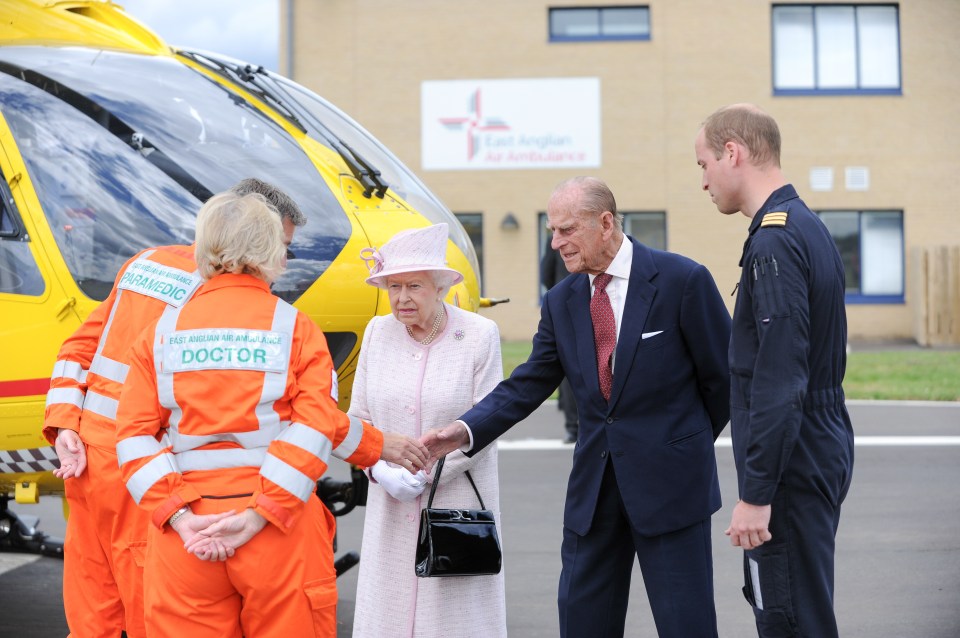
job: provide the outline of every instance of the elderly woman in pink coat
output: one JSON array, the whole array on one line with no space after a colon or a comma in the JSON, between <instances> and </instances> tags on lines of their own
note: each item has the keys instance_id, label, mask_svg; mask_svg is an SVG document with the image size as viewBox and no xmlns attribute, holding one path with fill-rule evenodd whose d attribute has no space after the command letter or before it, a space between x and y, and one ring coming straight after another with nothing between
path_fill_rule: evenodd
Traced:
<instances>
[{"instance_id":1,"label":"elderly woman in pink coat","mask_svg":"<svg viewBox=\"0 0 960 638\"><path fill-rule=\"evenodd\" d=\"M369 421L382 430L418 437L429 430L445 426L485 396L503 378L498 328L491 320L449 305L442 301L451 286L463 280L461 274L445 265L448 225L439 224L425 228L400 232L378 250L366 249L361 253L371 267L367 283L388 291L391 314L374 318L366 327L354 383L350 414ZM421 472L416 476L401 467L381 461L370 469L371 484L366 509L354 623L354 638L506 637L505 602L503 574L465 577L417 578L414 568L420 510L426 506L431 476ZM470 458L457 451L447 457L436 492L434 508L480 507L465 473L468 469L487 508L493 510L499 522L499 495L496 444Z\"/></svg>"}]
</instances>

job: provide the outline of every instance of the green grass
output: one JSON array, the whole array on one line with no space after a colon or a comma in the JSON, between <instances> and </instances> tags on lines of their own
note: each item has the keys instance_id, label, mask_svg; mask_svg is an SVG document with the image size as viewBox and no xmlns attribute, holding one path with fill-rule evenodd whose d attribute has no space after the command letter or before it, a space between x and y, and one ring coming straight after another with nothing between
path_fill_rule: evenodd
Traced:
<instances>
[{"instance_id":1,"label":"green grass","mask_svg":"<svg viewBox=\"0 0 960 638\"><path fill-rule=\"evenodd\" d=\"M844 387L846 396L852 399L912 400L960 401L960 350L896 350L894 351L854 352L849 355Z\"/></svg>"},{"instance_id":2,"label":"green grass","mask_svg":"<svg viewBox=\"0 0 960 638\"><path fill-rule=\"evenodd\" d=\"M911 400L960 401L960 350L911 350L853 352L849 355L844 387L847 399ZM504 375L508 376L516 366L526 360L531 348L530 341L508 341L502 343Z\"/></svg>"}]
</instances>

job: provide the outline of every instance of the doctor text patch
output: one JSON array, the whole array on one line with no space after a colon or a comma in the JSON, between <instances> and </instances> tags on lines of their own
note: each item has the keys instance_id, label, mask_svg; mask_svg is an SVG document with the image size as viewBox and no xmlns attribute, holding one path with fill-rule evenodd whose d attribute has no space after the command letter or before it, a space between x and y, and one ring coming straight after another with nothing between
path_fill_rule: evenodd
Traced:
<instances>
[{"instance_id":1,"label":"doctor text patch","mask_svg":"<svg viewBox=\"0 0 960 638\"><path fill-rule=\"evenodd\" d=\"M164 337L162 371L167 373L191 370L224 369L254 370L268 372L285 372L287 368L288 335L279 332L269 331L234 329L199 329L174 332Z\"/></svg>"}]
</instances>

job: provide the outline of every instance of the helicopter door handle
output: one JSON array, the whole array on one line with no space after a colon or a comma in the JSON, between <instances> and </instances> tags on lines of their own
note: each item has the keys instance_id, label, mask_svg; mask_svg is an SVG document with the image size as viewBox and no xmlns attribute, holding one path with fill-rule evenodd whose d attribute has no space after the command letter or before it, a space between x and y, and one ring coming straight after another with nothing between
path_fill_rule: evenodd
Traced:
<instances>
[{"instance_id":1,"label":"helicopter door handle","mask_svg":"<svg viewBox=\"0 0 960 638\"><path fill-rule=\"evenodd\" d=\"M22 173L17 173L12 175L8 181L8 186L12 189L16 187L22 177Z\"/></svg>"},{"instance_id":2,"label":"helicopter door handle","mask_svg":"<svg viewBox=\"0 0 960 638\"><path fill-rule=\"evenodd\" d=\"M56 315L57 319L61 321L65 319L70 310L76 305L76 300L73 296L63 300L57 307L56 311Z\"/></svg>"}]
</instances>

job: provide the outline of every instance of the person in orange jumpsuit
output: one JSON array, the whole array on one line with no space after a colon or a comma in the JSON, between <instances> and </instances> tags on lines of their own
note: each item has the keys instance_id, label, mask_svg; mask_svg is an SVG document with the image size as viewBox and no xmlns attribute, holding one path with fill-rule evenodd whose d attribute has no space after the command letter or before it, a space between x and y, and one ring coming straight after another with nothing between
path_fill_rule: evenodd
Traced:
<instances>
[{"instance_id":1,"label":"person in orange jumpsuit","mask_svg":"<svg viewBox=\"0 0 960 638\"><path fill-rule=\"evenodd\" d=\"M363 426L337 409L336 374L323 334L308 316L271 294L269 286L286 265L281 225L262 198L225 193L209 199L198 214L195 258L204 282L187 305L169 308L141 334L130 350L130 371L122 391L117 416L117 454L128 491L151 518L144 578L146 627L151 636L231 637L335 636L337 591L332 548L334 518L313 493L342 432ZM380 452L372 445L354 454L356 464L372 465ZM413 472L427 460L421 449L405 465Z\"/></svg>"},{"instance_id":2,"label":"person in orange jumpsuit","mask_svg":"<svg viewBox=\"0 0 960 638\"><path fill-rule=\"evenodd\" d=\"M43 431L45 438L55 446L61 465L56 474L65 480L65 494L70 510L65 544L63 594L66 619L73 638L115 638L125 629L129 638L143 638L143 566L149 518L130 498L120 474L115 450L117 401L128 370L125 356L130 345L144 327L169 307L182 305L201 283L190 246L163 246L140 251L123 266L108 297L61 347L51 380ZM291 243L295 227L307 223L296 203L274 186L250 177L230 189L239 194L260 193L274 206L282 221L285 244ZM334 454L345 459L370 442L376 446L379 438L370 428L345 434ZM400 441L387 441L400 448Z\"/></svg>"}]
</instances>

